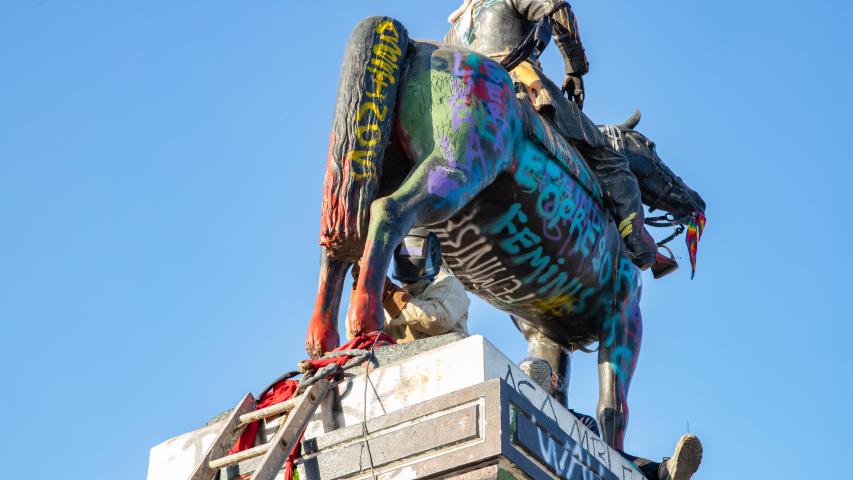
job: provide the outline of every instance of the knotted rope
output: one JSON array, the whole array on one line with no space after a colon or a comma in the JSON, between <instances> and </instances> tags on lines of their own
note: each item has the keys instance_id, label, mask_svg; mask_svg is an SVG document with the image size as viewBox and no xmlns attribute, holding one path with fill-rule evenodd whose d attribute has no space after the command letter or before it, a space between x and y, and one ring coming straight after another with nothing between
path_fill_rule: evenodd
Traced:
<instances>
[{"instance_id":1,"label":"knotted rope","mask_svg":"<svg viewBox=\"0 0 853 480\"><path fill-rule=\"evenodd\" d=\"M304 393L307 388L323 378L331 380L346 371L364 364L373 356L373 350L378 344L387 345L396 343L393 338L381 332L377 332L359 336L346 344L316 360L304 360L298 364L303 375L298 381L293 379L301 372L289 372L278 379L263 391L254 409L259 410L291 399ZM234 454L254 447L255 439L260 426L260 420L247 426L229 453ZM285 480L292 480L296 458L300 455L303 430L285 462Z\"/></svg>"}]
</instances>

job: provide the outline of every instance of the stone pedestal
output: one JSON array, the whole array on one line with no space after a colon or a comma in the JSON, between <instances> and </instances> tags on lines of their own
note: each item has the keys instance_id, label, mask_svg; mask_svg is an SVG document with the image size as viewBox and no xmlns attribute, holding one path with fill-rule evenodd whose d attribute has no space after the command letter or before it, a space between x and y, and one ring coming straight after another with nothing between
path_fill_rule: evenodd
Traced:
<instances>
[{"instance_id":1,"label":"stone pedestal","mask_svg":"<svg viewBox=\"0 0 853 480\"><path fill-rule=\"evenodd\" d=\"M461 479L570 479L643 480L639 471L524 375L516 366L480 335L448 343L456 338L432 339L424 344L389 347L377 352L378 362L370 370L366 393L364 371L354 370L351 378L334 388L308 425L303 442L303 455L298 464L300 479L371 478L371 467L379 479L448 478ZM148 480L184 480L211 443L221 424L216 424L179 436L153 448L151 452ZM240 478L252 470L254 462L250 461L221 474L222 479ZM436 347L419 353L425 346Z\"/></svg>"}]
</instances>

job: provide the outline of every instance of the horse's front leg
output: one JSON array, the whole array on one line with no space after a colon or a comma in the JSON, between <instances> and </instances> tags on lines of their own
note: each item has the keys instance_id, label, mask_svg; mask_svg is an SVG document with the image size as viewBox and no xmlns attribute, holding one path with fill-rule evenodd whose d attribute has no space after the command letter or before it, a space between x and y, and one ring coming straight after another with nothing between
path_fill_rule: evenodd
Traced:
<instances>
[{"instance_id":1,"label":"horse's front leg","mask_svg":"<svg viewBox=\"0 0 853 480\"><path fill-rule=\"evenodd\" d=\"M308 355L312 358L316 358L327 352L332 350L339 345L339 338L337 326L341 295L346 275L351 263L333 259L327 249L322 247L321 264L318 291L313 314L309 324L306 342L306 348Z\"/></svg>"},{"instance_id":2,"label":"horse's front leg","mask_svg":"<svg viewBox=\"0 0 853 480\"><path fill-rule=\"evenodd\" d=\"M555 397L559 403L568 408L568 391L571 369L571 355L568 350L542 333L531 322L519 317L511 316L514 323L524 336L527 342L527 350L528 356L532 361L521 365L523 371L547 391ZM551 371L550 377L546 379L540 378L543 372L537 371L528 371L535 367L534 363L537 359L547 361Z\"/></svg>"},{"instance_id":3,"label":"horse's front leg","mask_svg":"<svg viewBox=\"0 0 853 480\"><path fill-rule=\"evenodd\" d=\"M627 400L628 390L637 364L642 338L642 321L639 306L639 285L635 284L635 293L604 321L600 337L598 366L599 380L599 399L597 414L600 430L603 440L612 447L620 451L624 449L624 438L629 418L629 410ZM632 265L627 264L626 269L635 270ZM629 260L623 260L623 264Z\"/></svg>"}]
</instances>

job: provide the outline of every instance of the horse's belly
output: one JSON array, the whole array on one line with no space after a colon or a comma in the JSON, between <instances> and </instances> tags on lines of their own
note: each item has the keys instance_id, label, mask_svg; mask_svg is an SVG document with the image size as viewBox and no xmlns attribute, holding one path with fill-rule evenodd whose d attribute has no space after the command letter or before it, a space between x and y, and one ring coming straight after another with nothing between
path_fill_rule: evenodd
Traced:
<instances>
[{"instance_id":1,"label":"horse's belly","mask_svg":"<svg viewBox=\"0 0 853 480\"><path fill-rule=\"evenodd\" d=\"M469 290L499 309L531 321L556 340L568 342L597 338L597 320L612 308L614 277L619 275L621 242L606 213L572 177L534 146L529 143L513 172L499 175L496 181L447 222L431 227L441 239L443 256L447 265Z\"/></svg>"}]
</instances>

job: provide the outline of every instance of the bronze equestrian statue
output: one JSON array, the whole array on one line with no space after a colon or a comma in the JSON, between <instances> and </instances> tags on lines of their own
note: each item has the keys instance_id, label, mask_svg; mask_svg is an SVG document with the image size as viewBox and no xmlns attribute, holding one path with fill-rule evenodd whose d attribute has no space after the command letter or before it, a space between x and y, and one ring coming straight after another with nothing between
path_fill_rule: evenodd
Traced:
<instances>
[{"instance_id":1,"label":"bronze equestrian statue","mask_svg":"<svg viewBox=\"0 0 853 480\"><path fill-rule=\"evenodd\" d=\"M640 270L628 255L620 229L609 213L610 198L582 155L611 146L610 151L651 168L662 165L651 142L634 130L636 122L599 129L576 125L571 128L590 136L588 143L565 133L551 115L539 113L498 61L463 47L410 39L402 23L387 17L370 17L356 26L350 39L342 69L328 155L321 220L322 262L316 304L307 334L307 350L313 357L338 346L337 320L344 280L351 264L361 261L356 290L350 305L348 334L353 336L381 330L383 321L382 296L386 273L395 248L412 226L426 227L438 235L446 265L470 292L522 321L557 346L577 349L598 341L600 394L598 416L604 441L621 451L627 419L627 393L639 353L642 330L640 311ZM705 209L698 196L681 184L664 183L655 193L657 207L678 218ZM560 90L543 76L541 88Z\"/></svg>"},{"instance_id":2,"label":"bronze equestrian statue","mask_svg":"<svg viewBox=\"0 0 853 480\"><path fill-rule=\"evenodd\" d=\"M657 270L674 270L675 265L664 265L668 258L657 255L658 248L654 240L644 228L644 215L637 179L631 171L626 157L612 147L581 110L585 96L582 77L589 71L589 64L581 40L577 21L569 4L564 1L538 0L465 0L462 6L449 17L452 26L445 38L446 44L465 47L499 61L506 67L514 81L530 99L535 109L548 118L561 133L575 143L602 185L609 209L614 217L630 258L643 270L658 262ZM553 31L555 43L564 59L565 73L562 90L549 81L540 68L538 56L546 45L549 31ZM572 102L563 98L563 93L567 93Z\"/></svg>"}]
</instances>

